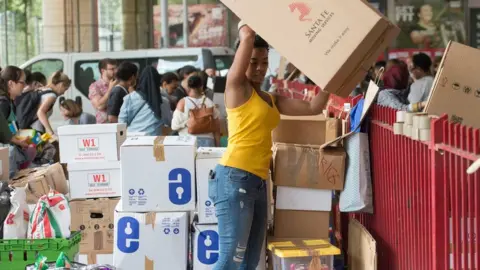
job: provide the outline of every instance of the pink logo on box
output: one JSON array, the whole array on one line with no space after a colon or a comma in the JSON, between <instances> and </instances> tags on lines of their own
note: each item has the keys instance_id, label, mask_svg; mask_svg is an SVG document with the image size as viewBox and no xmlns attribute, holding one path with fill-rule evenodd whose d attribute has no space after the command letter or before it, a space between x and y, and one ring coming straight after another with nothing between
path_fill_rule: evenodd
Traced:
<instances>
[{"instance_id":1,"label":"pink logo on box","mask_svg":"<svg viewBox=\"0 0 480 270\"><path fill-rule=\"evenodd\" d=\"M312 19L306 17L310 14L311 10L311 9L306 3L302 2L294 2L289 5L289 6L291 13L294 13L297 9L299 13L299 18L298 16L299 21L303 22L306 21L312 21Z\"/></svg>"},{"instance_id":2,"label":"pink logo on box","mask_svg":"<svg viewBox=\"0 0 480 270\"><path fill-rule=\"evenodd\" d=\"M99 139L96 137L90 137L88 138L79 138L77 144L78 142L78 150L83 152L92 151L98 151L99 149Z\"/></svg>"},{"instance_id":3,"label":"pink logo on box","mask_svg":"<svg viewBox=\"0 0 480 270\"><path fill-rule=\"evenodd\" d=\"M91 173L93 174L88 174L88 186L91 187L108 187L110 183L110 175L107 173Z\"/></svg>"}]
</instances>

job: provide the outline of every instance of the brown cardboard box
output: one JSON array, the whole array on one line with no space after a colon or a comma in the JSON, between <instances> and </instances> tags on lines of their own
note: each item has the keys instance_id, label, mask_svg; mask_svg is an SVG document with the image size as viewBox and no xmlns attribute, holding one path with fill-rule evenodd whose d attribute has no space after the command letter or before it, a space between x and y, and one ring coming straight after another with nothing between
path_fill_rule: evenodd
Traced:
<instances>
[{"instance_id":1,"label":"brown cardboard box","mask_svg":"<svg viewBox=\"0 0 480 270\"><path fill-rule=\"evenodd\" d=\"M348 237L348 264L352 269L367 270L377 270L377 254L376 247L377 247L375 239L371 235L366 228L355 219L351 219L349 224Z\"/></svg>"},{"instance_id":2,"label":"brown cardboard box","mask_svg":"<svg viewBox=\"0 0 480 270\"><path fill-rule=\"evenodd\" d=\"M11 185L15 187L26 187L27 199L27 203L32 204L36 204L39 198L44 195L48 194L50 187L63 194L68 194L68 186L64 171L60 163L54 163L56 164L29 169L19 171L11 181Z\"/></svg>"},{"instance_id":3,"label":"brown cardboard box","mask_svg":"<svg viewBox=\"0 0 480 270\"><path fill-rule=\"evenodd\" d=\"M346 154L342 147L321 149L320 146L287 144L277 143L274 147L274 177L275 185L280 186L284 186L308 188L335 190L343 190L345 173L345 164Z\"/></svg>"},{"instance_id":4,"label":"brown cardboard box","mask_svg":"<svg viewBox=\"0 0 480 270\"><path fill-rule=\"evenodd\" d=\"M340 119L326 118L322 113L321 115L309 116L289 116L281 115L281 120L277 128L273 130L272 135L273 142L278 143L314 145L321 145L328 141L335 139L340 135Z\"/></svg>"},{"instance_id":5,"label":"brown cardboard box","mask_svg":"<svg viewBox=\"0 0 480 270\"><path fill-rule=\"evenodd\" d=\"M376 59L397 36L401 30L364 0L304 0L300 2L288 0L265 1L249 0L222 0L222 2L287 59L325 91L344 97L347 97L364 77L368 70ZM266 20L265 14L275 14ZM322 68L318 69L321 63Z\"/></svg>"},{"instance_id":6,"label":"brown cardboard box","mask_svg":"<svg viewBox=\"0 0 480 270\"><path fill-rule=\"evenodd\" d=\"M80 253L92 256L98 254L106 254L113 253L114 229L114 211L119 199L115 199L101 198L102 199L80 200L75 200L70 202L71 214L72 219L71 228L75 231L82 230L82 240L80 244Z\"/></svg>"},{"instance_id":7,"label":"brown cardboard box","mask_svg":"<svg viewBox=\"0 0 480 270\"><path fill-rule=\"evenodd\" d=\"M306 211L284 210L280 210L276 209L274 217L274 237L279 238L299 238L322 239L329 239L329 234L330 212L316 211Z\"/></svg>"},{"instance_id":8,"label":"brown cardboard box","mask_svg":"<svg viewBox=\"0 0 480 270\"><path fill-rule=\"evenodd\" d=\"M0 178L1 181L8 181L9 179L9 148L7 147L0 147L0 160L1 164L0 165L1 169Z\"/></svg>"},{"instance_id":9,"label":"brown cardboard box","mask_svg":"<svg viewBox=\"0 0 480 270\"><path fill-rule=\"evenodd\" d=\"M448 114L450 121L458 123L476 128L480 128L480 119L478 115L480 111L480 76L476 75L474 71L478 70L480 59L480 50L455 42L450 42L446 49L430 93L425 112L436 115Z\"/></svg>"}]
</instances>

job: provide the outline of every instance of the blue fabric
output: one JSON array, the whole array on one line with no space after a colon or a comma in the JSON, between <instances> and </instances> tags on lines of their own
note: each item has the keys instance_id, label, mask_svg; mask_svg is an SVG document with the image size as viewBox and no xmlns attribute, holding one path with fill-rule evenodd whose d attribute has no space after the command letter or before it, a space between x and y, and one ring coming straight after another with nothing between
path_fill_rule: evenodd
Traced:
<instances>
[{"instance_id":1,"label":"blue fabric","mask_svg":"<svg viewBox=\"0 0 480 270\"><path fill-rule=\"evenodd\" d=\"M127 132L145 132L149 136L162 135L162 127L165 120L156 118L153 112L150 107L146 102L141 95L135 91L124 97L124 102L121 108L119 116L119 123L123 123L127 124Z\"/></svg>"},{"instance_id":2,"label":"blue fabric","mask_svg":"<svg viewBox=\"0 0 480 270\"><path fill-rule=\"evenodd\" d=\"M267 220L267 198L266 181L255 175L240 169L217 165L214 175L209 180L209 197L214 202L216 214L218 221L219 239L220 245L219 258L213 270L237 270L256 269L261 257L266 255L262 254L262 247L265 239Z\"/></svg>"},{"instance_id":3,"label":"blue fabric","mask_svg":"<svg viewBox=\"0 0 480 270\"><path fill-rule=\"evenodd\" d=\"M362 111L363 111L364 99L362 98L353 108L350 112L350 130L356 132L360 132L360 126Z\"/></svg>"},{"instance_id":4,"label":"blue fabric","mask_svg":"<svg viewBox=\"0 0 480 270\"><path fill-rule=\"evenodd\" d=\"M213 138L201 137L197 137L197 147L215 147L215 142Z\"/></svg>"}]
</instances>

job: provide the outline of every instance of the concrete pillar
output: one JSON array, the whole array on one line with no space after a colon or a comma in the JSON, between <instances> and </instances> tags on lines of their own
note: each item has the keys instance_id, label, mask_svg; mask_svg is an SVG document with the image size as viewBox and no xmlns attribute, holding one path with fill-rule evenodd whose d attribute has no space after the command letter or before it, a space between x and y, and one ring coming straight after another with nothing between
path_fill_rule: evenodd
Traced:
<instances>
[{"instance_id":1,"label":"concrete pillar","mask_svg":"<svg viewBox=\"0 0 480 270\"><path fill-rule=\"evenodd\" d=\"M136 49L153 48L153 4L152 0L122 0L123 24L123 35L124 49Z\"/></svg>"},{"instance_id":2,"label":"concrete pillar","mask_svg":"<svg viewBox=\"0 0 480 270\"><path fill-rule=\"evenodd\" d=\"M44 0L42 3L43 25L43 52L85 52L98 51L98 11L97 0Z\"/></svg>"}]
</instances>

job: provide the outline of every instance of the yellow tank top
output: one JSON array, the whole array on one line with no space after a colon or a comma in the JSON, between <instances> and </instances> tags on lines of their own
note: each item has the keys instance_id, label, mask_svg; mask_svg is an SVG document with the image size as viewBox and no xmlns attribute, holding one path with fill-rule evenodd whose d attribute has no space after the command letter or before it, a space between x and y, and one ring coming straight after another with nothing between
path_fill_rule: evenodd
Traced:
<instances>
[{"instance_id":1,"label":"yellow tank top","mask_svg":"<svg viewBox=\"0 0 480 270\"><path fill-rule=\"evenodd\" d=\"M273 108L266 102L253 90L250 98L246 103L236 108L231 109L227 108L228 126L229 135L227 148L225 153L220 161L220 165L241 169L256 175L263 179L267 179L269 174L270 162L272 155L272 131L278 124L280 120L280 114L275 104L273 97L269 94L272 101Z\"/></svg>"}]
</instances>

